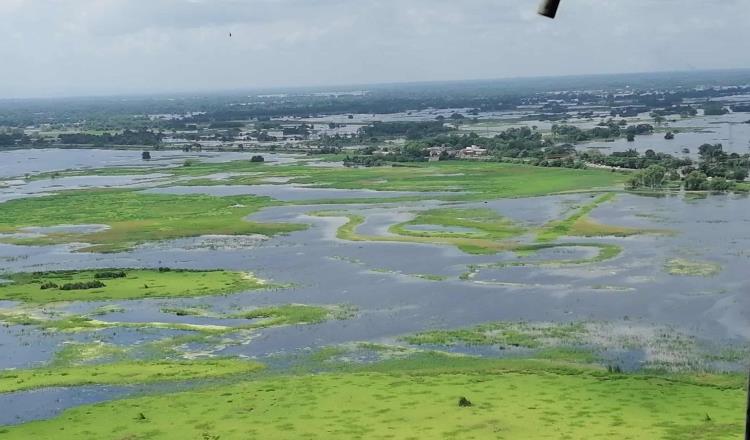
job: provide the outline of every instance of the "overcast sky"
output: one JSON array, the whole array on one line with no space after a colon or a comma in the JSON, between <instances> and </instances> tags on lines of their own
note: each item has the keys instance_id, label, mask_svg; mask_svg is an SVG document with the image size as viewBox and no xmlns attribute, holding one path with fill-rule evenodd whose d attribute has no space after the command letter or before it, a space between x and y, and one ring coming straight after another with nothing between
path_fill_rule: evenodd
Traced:
<instances>
[{"instance_id":1,"label":"overcast sky","mask_svg":"<svg viewBox=\"0 0 750 440\"><path fill-rule=\"evenodd\" d=\"M535 15L538 0L0 0L0 98L221 90L246 88L495 78L568 74L750 67L747 46L750 39L750 0L562 0L561 10L555 22Z\"/></svg>"}]
</instances>

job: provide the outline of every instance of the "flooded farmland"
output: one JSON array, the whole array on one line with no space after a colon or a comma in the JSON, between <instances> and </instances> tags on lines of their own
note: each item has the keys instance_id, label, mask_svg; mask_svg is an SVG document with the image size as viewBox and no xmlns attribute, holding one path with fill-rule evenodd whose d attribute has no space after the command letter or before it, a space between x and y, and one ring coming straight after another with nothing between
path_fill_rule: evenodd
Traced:
<instances>
[{"instance_id":1,"label":"flooded farmland","mask_svg":"<svg viewBox=\"0 0 750 440\"><path fill-rule=\"evenodd\" d=\"M286 364L281 360L333 346L356 347L359 343L406 347L403 336L444 329L467 328L492 322L564 324L585 323L587 329L574 340L548 341L549 345L570 344L598 351L603 358L628 370L657 366L670 368L701 367L732 371L741 368L740 358L720 359L711 356L726 349L745 350L750 340L750 283L746 276L750 238L750 197L729 194L698 197L675 193L658 197L621 193L590 211L590 222L646 231L624 237L562 237L552 246L536 246L533 231L574 213L594 199L589 193L488 200L445 200L440 197L457 193L384 192L300 186L280 177L273 183L250 185L179 186L179 180L154 169L142 175L61 178L56 188L41 180L17 183L2 190L6 200L31 197L40 192L126 187L145 194L175 195L204 194L217 198L250 194L282 202L247 216L247 222L303 224L306 229L275 236L211 234L143 243L130 250L113 253L81 252L78 243L46 245L14 243L9 236L0 247L0 261L5 274L118 268L208 270L220 269L255 274L272 288L214 296L50 303L42 306L9 300L0 303L3 316L25 316L30 322L12 322L0 328L0 346L7 355L0 360L1 369L28 369L53 364L71 344L106 347L115 356L123 349L134 359L151 359L158 344L172 344L168 355L192 359L229 357L258 360L272 366ZM80 388L49 388L0 396L10 409L1 422L14 424L52 416L63 409L153 390L95 386ZM457 213L477 211L500 218L522 231L511 240L520 250L472 253L451 244L452 237L484 238L483 228L417 223L421 215L447 210ZM241 314L274 306L292 304L337 310L337 318L301 325L264 325ZM43 227L25 227L16 234L38 237L109 233L107 224L63 224ZM82 152L85 167L95 169L140 163L137 152L114 152L92 157ZM508 357L523 355L529 349L485 347L456 344L448 349L454 353ZM70 332L53 331L45 324L61 317L88 317L97 327ZM47 171L59 166L53 153L48 164L41 155L34 168ZM217 153L197 160L231 162L238 155ZM362 219L347 238L341 232L354 217ZM601 257L602 246L619 249L615 256ZM420 200L391 201L387 198L421 195ZM178 164L185 157L175 154L166 160ZM690 269L707 267L710 271L692 273ZM93 363L110 359L104 354ZM401 234L393 226L405 225Z\"/></svg>"}]
</instances>

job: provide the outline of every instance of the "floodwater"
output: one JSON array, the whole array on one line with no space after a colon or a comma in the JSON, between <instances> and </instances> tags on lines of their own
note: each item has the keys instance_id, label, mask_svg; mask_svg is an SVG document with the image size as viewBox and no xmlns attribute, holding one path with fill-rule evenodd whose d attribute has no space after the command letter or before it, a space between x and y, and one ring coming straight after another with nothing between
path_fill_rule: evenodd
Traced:
<instances>
[{"instance_id":1,"label":"floodwater","mask_svg":"<svg viewBox=\"0 0 750 440\"><path fill-rule=\"evenodd\" d=\"M366 341L394 343L403 335L430 329L466 327L491 321L532 322L606 322L633 333L652 328L668 328L708 343L747 344L750 340L750 283L747 272L750 244L750 198L733 195L647 197L623 194L594 210L591 218L600 223L671 231L627 238L563 238L571 245L543 250L535 254L468 255L451 246L388 242L352 242L336 239L336 229L348 221L343 217L316 217L308 214L315 211L352 212L367 218L358 230L359 234L387 237L390 225L412 220L418 211L442 206L491 209L517 223L533 227L558 219L590 200L590 195L570 195L464 203L431 201L400 203L277 206L250 216L249 221L307 223L310 229L276 237L250 236L241 237L209 236L146 244L128 252L113 254L73 253L71 246L30 247L0 244L0 263L6 272L121 267L208 269L221 268L251 272L274 283L289 284L289 288L214 297L65 304L57 310L86 315L105 305L116 305L118 310L95 318L112 322L153 322L235 326L249 321L221 318L234 311L281 304L349 305L357 309L355 318L312 325L271 328L229 337L218 346L196 344L194 352L221 356L239 355L260 360L332 345ZM30 326L0 326L0 350L11 355L0 358L0 368L30 368L51 360L67 341L100 342L131 346L183 333L169 330L113 329L87 333L64 334L45 332ZM12 403L14 409L0 423L14 423L52 416L60 409L121 396L118 390L95 388L57 389L0 397L0 404ZM279 184L244 187L175 187L158 190L179 193L214 191L216 195L253 193L293 201L371 196L370 192L319 189ZM716 264L721 270L711 277L677 276L667 272L665 265L674 258ZM572 261L593 258L597 253L585 243L613 243L623 248L621 256L604 262L583 264L547 264L551 261ZM636 366L654 357L654 353L631 350L625 356L627 366ZM206 316L178 316L163 309L192 307L207 310ZM470 280L460 278L471 267L479 268ZM443 282L424 279L417 275L445 276ZM434 226L416 225L411 230L435 230ZM0 308L11 309L15 304L4 302ZM470 354L478 349L456 347Z\"/></svg>"},{"instance_id":2,"label":"floodwater","mask_svg":"<svg viewBox=\"0 0 750 440\"><path fill-rule=\"evenodd\" d=\"M253 153L245 152L195 152L187 153L176 150L151 151L151 160L143 161L140 150L69 149L33 149L29 150L13 150L0 152L0 178L21 177L29 174L76 169L85 169L118 166L167 166L180 164L187 160L199 160L205 162L224 162L236 160L249 160ZM299 156L286 154L264 153L264 157L268 163L289 163L297 160Z\"/></svg>"},{"instance_id":3,"label":"floodwater","mask_svg":"<svg viewBox=\"0 0 750 440\"><path fill-rule=\"evenodd\" d=\"M678 118L664 126L665 130L677 131L673 140L666 140L664 132L656 132L651 135L636 136L634 142L628 142L624 137L611 142L599 141L580 144L578 149L600 149L603 153L618 152L634 149L642 154L647 150L651 149L658 153L666 153L680 157L685 156L697 158L699 147L704 144L722 144L724 151L730 153L746 154L750 152L750 122L750 113L734 113L721 116L703 116L682 120ZM684 148L688 149L690 153L683 153Z\"/></svg>"}]
</instances>

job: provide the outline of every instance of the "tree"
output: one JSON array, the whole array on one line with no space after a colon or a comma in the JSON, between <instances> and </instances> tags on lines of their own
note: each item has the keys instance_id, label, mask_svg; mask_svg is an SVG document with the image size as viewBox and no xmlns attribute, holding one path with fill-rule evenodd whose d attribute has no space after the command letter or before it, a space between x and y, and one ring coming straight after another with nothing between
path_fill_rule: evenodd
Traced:
<instances>
[{"instance_id":1,"label":"tree","mask_svg":"<svg viewBox=\"0 0 750 440\"><path fill-rule=\"evenodd\" d=\"M635 135L632 133L628 133L627 136L627 142L634 142L635 140Z\"/></svg>"},{"instance_id":2,"label":"tree","mask_svg":"<svg viewBox=\"0 0 750 440\"><path fill-rule=\"evenodd\" d=\"M748 177L748 170L744 169L737 169L732 172L732 174L731 178L737 182L741 182L745 181Z\"/></svg>"},{"instance_id":3,"label":"tree","mask_svg":"<svg viewBox=\"0 0 750 440\"><path fill-rule=\"evenodd\" d=\"M722 116L730 112L724 106L719 103L711 102L713 103L708 103L704 105L704 115L709 116L711 115L716 116Z\"/></svg>"},{"instance_id":4,"label":"tree","mask_svg":"<svg viewBox=\"0 0 750 440\"><path fill-rule=\"evenodd\" d=\"M662 187L666 177L667 170L663 167L659 165L650 165L648 168L633 175L628 182L629 188L636 189L642 187L653 189L657 189Z\"/></svg>"},{"instance_id":5,"label":"tree","mask_svg":"<svg viewBox=\"0 0 750 440\"><path fill-rule=\"evenodd\" d=\"M722 144L704 144L699 147L699 154L703 160L708 160L720 157L724 155Z\"/></svg>"},{"instance_id":6,"label":"tree","mask_svg":"<svg viewBox=\"0 0 750 440\"><path fill-rule=\"evenodd\" d=\"M643 171L643 177L645 186L653 189L660 188L663 184L666 174L667 170L663 167L659 165L650 165L647 169Z\"/></svg>"},{"instance_id":7,"label":"tree","mask_svg":"<svg viewBox=\"0 0 750 440\"><path fill-rule=\"evenodd\" d=\"M420 143L416 142L407 142L401 149L400 154L408 158L421 158L425 156L424 148Z\"/></svg>"},{"instance_id":8,"label":"tree","mask_svg":"<svg viewBox=\"0 0 750 440\"><path fill-rule=\"evenodd\" d=\"M712 179L709 183L709 189L713 191L728 191L734 187L734 183L727 181L725 178L717 177Z\"/></svg>"},{"instance_id":9,"label":"tree","mask_svg":"<svg viewBox=\"0 0 750 440\"><path fill-rule=\"evenodd\" d=\"M692 171L685 179L685 189L689 191L702 191L708 189L708 183L707 176L703 172L697 171Z\"/></svg>"}]
</instances>

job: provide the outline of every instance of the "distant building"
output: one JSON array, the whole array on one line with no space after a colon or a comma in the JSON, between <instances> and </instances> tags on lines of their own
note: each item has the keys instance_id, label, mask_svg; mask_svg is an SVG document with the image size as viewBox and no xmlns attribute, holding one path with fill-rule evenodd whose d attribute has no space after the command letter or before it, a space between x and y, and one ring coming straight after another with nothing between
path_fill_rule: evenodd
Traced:
<instances>
[{"instance_id":1,"label":"distant building","mask_svg":"<svg viewBox=\"0 0 750 440\"><path fill-rule=\"evenodd\" d=\"M470 146L459 151L458 158L476 158L488 155L488 150L484 148L481 148L475 145Z\"/></svg>"}]
</instances>

